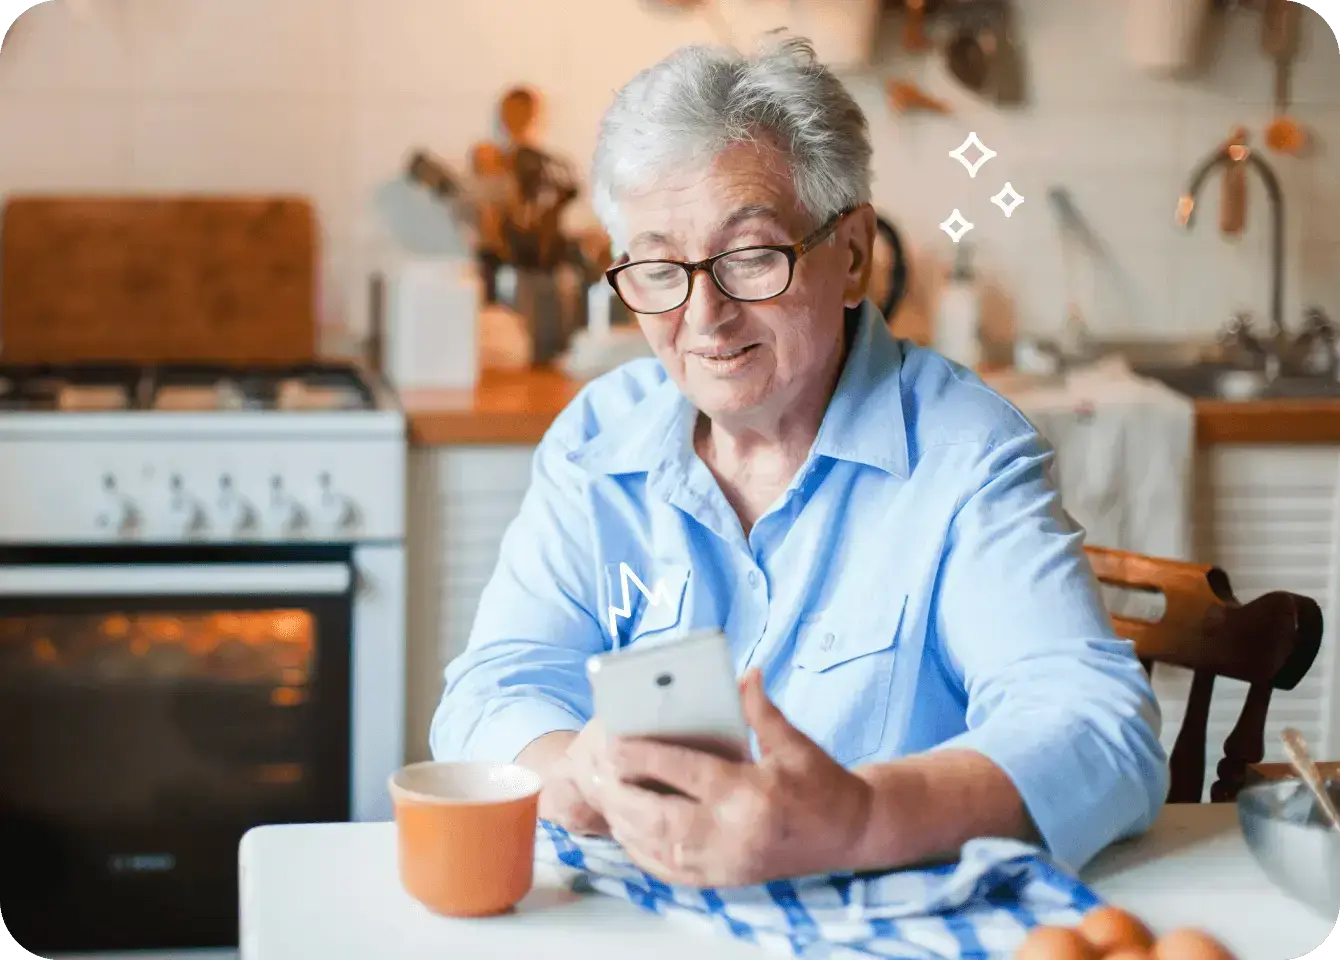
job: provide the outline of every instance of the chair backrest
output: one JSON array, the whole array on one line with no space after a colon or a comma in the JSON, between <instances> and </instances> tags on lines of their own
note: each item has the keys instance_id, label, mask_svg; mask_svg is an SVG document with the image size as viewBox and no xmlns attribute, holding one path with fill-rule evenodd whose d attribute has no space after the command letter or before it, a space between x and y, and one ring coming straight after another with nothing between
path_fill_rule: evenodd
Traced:
<instances>
[{"instance_id":1,"label":"chair backrest","mask_svg":"<svg viewBox=\"0 0 1340 960\"><path fill-rule=\"evenodd\" d=\"M1085 548L1099 583L1128 590L1162 594L1165 610L1156 621L1112 613L1116 633L1135 643L1136 653L1148 672L1156 662L1190 669L1193 675L1185 715L1170 759L1171 777L1169 803L1201 802L1205 776L1207 726L1215 676L1231 678L1250 685L1243 709L1224 745L1210 799L1215 802L1233 801L1244 783L1248 766L1263 760L1266 717L1273 689L1291 690L1303 679L1318 655L1323 624L1320 606L1312 598L1281 591L1267 593L1243 605L1233 595L1227 574L1217 567L1157 558L1096 547Z\"/></svg>"}]
</instances>

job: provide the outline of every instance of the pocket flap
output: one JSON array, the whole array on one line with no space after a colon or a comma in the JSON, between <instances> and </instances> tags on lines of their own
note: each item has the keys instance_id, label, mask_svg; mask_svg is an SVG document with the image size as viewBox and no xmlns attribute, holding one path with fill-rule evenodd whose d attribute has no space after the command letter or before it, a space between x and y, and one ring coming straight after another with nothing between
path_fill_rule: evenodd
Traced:
<instances>
[{"instance_id":1,"label":"pocket flap","mask_svg":"<svg viewBox=\"0 0 1340 960\"><path fill-rule=\"evenodd\" d=\"M643 572L625 563L608 563L605 568L608 605L606 612L606 625L618 646L620 637L627 637L630 643L642 637L671 629L680 623L690 572L686 564L658 563Z\"/></svg>"},{"instance_id":2,"label":"pocket flap","mask_svg":"<svg viewBox=\"0 0 1340 960\"><path fill-rule=\"evenodd\" d=\"M796 668L815 673L820 673L847 662L888 649L896 644L908 596L903 595L876 614L858 615L845 610L832 610L807 616L800 623L793 663Z\"/></svg>"}]
</instances>

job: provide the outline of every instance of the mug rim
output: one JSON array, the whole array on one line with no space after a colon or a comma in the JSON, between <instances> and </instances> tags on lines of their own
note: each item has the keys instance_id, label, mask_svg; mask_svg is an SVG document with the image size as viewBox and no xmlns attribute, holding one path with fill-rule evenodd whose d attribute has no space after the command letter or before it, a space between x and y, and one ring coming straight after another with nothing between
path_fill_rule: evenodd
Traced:
<instances>
[{"instance_id":1,"label":"mug rim","mask_svg":"<svg viewBox=\"0 0 1340 960\"><path fill-rule=\"evenodd\" d=\"M394 772L388 779L389 791L395 801L410 801L424 804L459 807L482 806L499 806L528 800L537 796L543 788L543 780L537 771L519 764L487 761L443 761L427 760L404 765ZM422 792L403 785L399 781L402 776L412 771L432 768L497 772L508 771L518 773L531 784L525 789L498 799L460 798Z\"/></svg>"}]
</instances>

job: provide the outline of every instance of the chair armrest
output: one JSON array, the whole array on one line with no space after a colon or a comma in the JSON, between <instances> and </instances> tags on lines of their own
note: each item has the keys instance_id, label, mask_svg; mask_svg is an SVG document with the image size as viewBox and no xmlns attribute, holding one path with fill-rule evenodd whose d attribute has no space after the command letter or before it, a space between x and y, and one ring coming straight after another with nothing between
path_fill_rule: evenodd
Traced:
<instances>
[{"instance_id":1,"label":"chair armrest","mask_svg":"<svg viewBox=\"0 0 1340 960\"><path fill-rule=\"evenodd\" d=\"M1248 765L1245 785L1249 786L1264 782L1272 782L1291 779L1295 779L1296 775L1290 765L1286 763L1261 763ZM1317 764L1324 779L1340 779L1340 761L1324 761Z\"/></svg>"}]
</instances>

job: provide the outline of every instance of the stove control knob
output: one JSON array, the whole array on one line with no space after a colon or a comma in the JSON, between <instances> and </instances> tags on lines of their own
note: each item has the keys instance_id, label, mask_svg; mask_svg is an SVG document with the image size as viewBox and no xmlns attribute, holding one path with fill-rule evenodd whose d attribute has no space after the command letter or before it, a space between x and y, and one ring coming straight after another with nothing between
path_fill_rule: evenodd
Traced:
<instances>
[{"instance_id":1,"label":"stove control knob","mask_svg":"<svg viewBox=\"0 0 1340 960\"><path fill-rule=\"evenodd\" d=\"M140 513L133 501L119 490L115 478L110 474L104 474L102 479L103 495L103 504L97 515L95 522L99 529L111 535L129 536L135 533L140 525Z\"/></svg>"},{"instance_id":2,"label":"stove control knob","mask_svg":"<svg viewBox=\"0 0 1340 960\"><path fill-rule=\"evenodd\" d=\"M225 474L220 477L219 484L220 491L217 504L216 515L219 528L227 534L238 536L246 535L254 531L258 524L257 510L243 497L237 493L231 475Z\"/></svg>"},{"instance_id":3,"label":"stove control knob","mask_svg":"<svg viewBox=\"0 0 1340 960\"><path fill-rule=\"evenodd\" d=\"M271 477L271 494L267 514L267 528L275 534L284 537L291 537L300 534L306 527L308 522L306 513L300 503L285 491L282 478L278 475Z\"/></svg>"},{"instance_id":4,"label":"stove control knob","mask_svg":"<svg viewBox=\"0 0 1340 960\"><path fill-rule=\"evenodd\" d=\"M193 538L203 533L207 525L207 519L203 505L186 491L184 483L179 474L173 474L169 481L170 496L169 509L169 523L173 533L182 538Z\"/></svg>"},{"instance_id":5,"label":"stove control knob","mask_svg":"<svg viewBox=\"0 0 1340 960\"><path fill-rule=\"evenodd\" d=\"M326 531L334 533L343 533L354 529L358 521L358 510L352 499L334 490L329 473L324 472L317 478L321 492L316 512L320 526Z\"/></svg>"}]
</instances>

